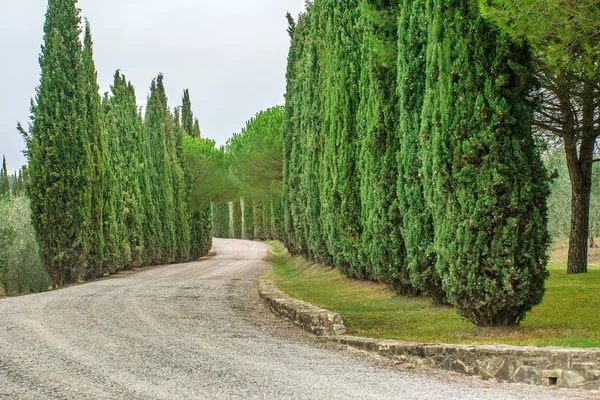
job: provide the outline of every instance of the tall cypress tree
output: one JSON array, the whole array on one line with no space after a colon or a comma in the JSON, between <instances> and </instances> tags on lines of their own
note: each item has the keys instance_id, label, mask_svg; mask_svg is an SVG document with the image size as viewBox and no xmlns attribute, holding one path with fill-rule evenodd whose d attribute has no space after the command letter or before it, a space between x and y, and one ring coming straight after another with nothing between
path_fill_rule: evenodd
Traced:
<instances>
[{"instance_id":1,"label":"tall cypress tree","mask_svg":"<svg viewBox=\"0 0 600 400\"><path fill-rule=\"evenodd\" d=\"M229 230L230 232L230 222L229 203L212 203L212 224L213 236L217 238L230 238Z\"/></svg>"},{"instance_id":2,"label":"tall cypress tree","mask_svg":"<svg viewBox=\"0 0 600 400\"><path fill-rule=\"evenodd\" d=\"M398 30L398 96L399 100L398 129L401 152L398 162L399 167L398 186L398 197L403 218L403 236L406 248L406 266L412 284L438 302L445 302L445 294L441 286L441 279L435 268L436 255L433 246L433 222L430 207L426 204L423 190L422 163L427 148L422 146L421 127L421 116L425 94L427 62L426 54L427 50L429 15L426 11L426 2L405 0L402 2Z\"/></svg>"},{"instance_id":3,"label":"tall cypress tree","mask_svg":"<svg viewBox=\"0 0 600 400\"><path fill-rule=\"evenodd\" d=\"M30 182L29 191L31 199L32 219L40 247L40 255L54 283L60 285L81 279L85 273L89 234L91 202L90 180L92 158L87 127L85 92L88 86L83 74L82 45L80 39L80 15L75 0L49 0L44 29L44 41L40 58L41 77L32 111L31 132L26 136L30 169Z\"/></svg>"},{"instance_id":4,"label":"tall cypress tree","mask_svg":"<svg viewBox=\"0 0 600 400\"><path fill-rule=\"evenodd\" d=\"M93 57L93 42L91 34L90 24L86 20L83 55L83 71L85 75L84 79L86 84L85 99L88 137L91 155L91 168L90 183L91 191L89 236L88 238L89 254L87 266L87 276L93 278L102 275L103 271L104 248L103 219L104 164L101 113L101 101L97 79L97 74Z\"/></svg>"},{"instance_id":5,"label":"tall cypress tree","mask_svg":"<svg viewBox=\"0 0 600 400\"><path fill-rule=\"evenodd\" d=\"M356 118L359 102L358 84L360 75L362 33L359 24L360 11L359 0L353 0L342 2L326 2L325 67L327 90L323 98L325 143L324 147L321 180L322 217L328 250L333 258L334 264L344 272L351 275L360 275L358 253L362 231L359 221L360 206L359 181L357 167L357 139Z\"/></svg>"},{"instance_id":6,"label":"tall cypress tree","mask_svg":"<svg viewBox=\"0 0 600 400\"><path fill-rule=\"evenodd\" d=\"M254 240L265 240L266 236L264 226L264 215L263 211L264 203L261 201L255 201L253 204L254 229Z\"/></svg>"},{"instance_id":7,"label":"tall cypress tree","mask_svg":"<svg viewBox=\"0 0 600 400\"><path fill-rule=\"evenodd\" d=\"M397 181L397 155L399 151L399 141L396 133L397 125L396 109L398 101L396 92L397 70L397 2L386 0L363 0L361 6L364 29L360 89L361 100L358 117L358 129L361 133L360 164L361 183L360 188L362 212L361 218L362 226L360 274L375 280L385 280L393 282L400 292L414 292L405 267L405 249L401 231L402 215L399 209L396 189Z\"/></svg>"},{"instance_id":8,"label":"tall cypress tree","mask_svg":"<svg viewBox=\"0 0 600 400\"><path fill-rule=\"evenodd\" d=\"M305 13L300 16L296 25L292 17L288 14L289 27L288 31L292 39L288 58L287 79L285 117L283 133L283 155L284 159L283 174L283 208L286 244L291 253L308 255L306 240L304 217L305 205L300 198L303 194L301 188L302 155L303 151L301 141L302 137L300 125L302 121L301 114L301 109L304 104L301 93L304 49L309 40L310 31L309 16ZM255 226L257 217L255 213Z\"/></svg>"},{"instance_id":9,"label":"tall cypress tree","mask_svg":"<svg viewBox=\"0 0 600 400\"><path fill-rule=\"evenodd\" d=\"M139 266L145 263L145 240L144 235L145 203L143 199L141 184L142 175L141 155L139 149L140 143L143 139L142 128L142 123L137 111L135 92L124 76L118 70L115 74L112 88L112 96L108 101L106 120L107 139L109 144L107 151L111 151L111 179L117 179L114 185L113 199L119 232L120 261L118 267L120 269L130 266Z\"/></svg>"},{"instance_id":10,"label":"tall cypress tree","mask_svg":"<svg viewBox=\"0 0 600 400\"><path fill-rule=\"evenodd\" d=\"M424 166L427 199L432 207L435 232L434 242L437 255L437 269L449 301L454 304L459 314L479 325L510 325L519 323L530 309L541 301L544 293L548 241L546 199L548 192L546 173L535 148L531 133L533 106L528 99L532 86L531 55L527 48L516 45L487 25L479 15L476 3L468 0L434 1L427 7L431 25L429 30L427 86L424 104L422 133L427 139Z\"/></svg>"},{"instance_id":11,"label":"tall cypress tree","mask_svg":"<svg viewBox=\"0 0 600 400\"><path fill-rule=\"evenodd\" d=\"M243 221L243 238L249 240L254 240L254 203L252 199L248 197L244 197Z\"/></svg>"},{"instance_id":12,"label":"tall cypress tree","mask_svg":"<svg viewBox=\"0 0 600 400\"><path fill-rule=\"evenodd\" d=\"M163 76L159 75L151 84L150 92L144 123L145 132L149 143L149 156L151 191L156 212L162 216L154 233L157 237L153 240L158 244L158 250L155 261L164 263L173 262L177 255L176 230L176 216L173 186L173 177L171 172L170 159L168 149L172 142L173 130L173 120L168 108L167 99L163 81Z\"/></svg>"},{"instance_id":13,"label":"tall cypress tree","mask_svg":"<svg viewBox=\"0 0 600 400\"><path fill-rule=\"evenodd\" d=\"M6 158L7 157L3 156L3 160L2 167L0 170L0 197L5 197L10 195L10 184L7 169L6 162Z\"/></svg>"},{"instance_id":14,"label":"tall cypress tree","mask_svg":"<svg viewBox=\"0 0 600 400\"><path fill-rule=\"evenodd\" d=\"M241 204L239 199L233 200L233 237L236 239L242 239L242 213Z\"/></svg>"},{"instance_id":15,"label":"tall cypress tree","mask_svg":"<svg viewBox=\"0 0 600 400\"><path fill-rule=\"evenodd\" d=\"M194 120L193 113L191 109L191 102L188 88L183 92L182 105L182 126L187 135L199 138L199 134L195 136L194 128Z\"/></svg>"}]
</instances>

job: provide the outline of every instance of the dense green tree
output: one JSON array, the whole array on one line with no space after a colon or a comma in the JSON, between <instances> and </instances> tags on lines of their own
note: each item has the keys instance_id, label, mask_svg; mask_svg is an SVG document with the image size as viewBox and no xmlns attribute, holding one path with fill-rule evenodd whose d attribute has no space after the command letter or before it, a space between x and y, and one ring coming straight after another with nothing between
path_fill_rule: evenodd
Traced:
<instances>
[{"instance_id":1,"label":"dense green tree","mask_svg":"<svg viewBox=\"0 0 600 400\"><path fill-rule=\"evenodd\" d=\"M7 157L3 156L3 160L2 167L0 170L0 197L6 197L10 196L11 193L10 188L10 184L6 163L6 158Z\"/></svg>"},{"instance_id":2,"label":"dense green tree","mask_svg":"<svg viewBox=\"0 0 600 400\"><path fill-rule=\"evenodd\" d=\"M398 197L403 220L402 231L406 249L406 266L412 285L439 302L444 302L445 298L440 277L435 268L436 256L433 246L433 236L434 230L431 210L426 203L423 191L422 162L426 149L422 147L421 126L421 116L425 92L427 60L426 56L428 37L428 15L426 11L426 2L405 0L401 4L401 9L398 28L398 44L397 87L399 104L398 111L398 131L401 152L398 159Z\"/></svg>"},{"instance_id":3,"label":"dense green tree","mask_svg":"<svg viewBox=\"0 0 600 400\"><path fill-rule=\"evenodd\" d=\"M559 142L564 150L571 183L571 230L569 240L568 273L587 273L587 250L590 220L590 205L593 182L593 164L599 160L595 155L598 137L600 137L600 74L598 67L600 56L600 10L598 0L584 0L567 2L554 0L533 1L497 0L479 0L480 4L487 18L494 22L501 30L517 40L525 40L533 49L538 78L542 89L538 92L542 100L534 121L536 128L553 142Z\"/></svg>"},{"instance_id":4,"label":"dense green tree","mask_svg":"<svg viewBox=\"0 0 600 400\"><path fill-rule=\"evenodd\" d=\"M40 57L41 77L32 111L32 122L28 133L19 125L19 130L26 136L30 178L29 193L31 198L32 218L40 247L41 258L54 283L59 285L81 279L85 273L89 234L91 202L90 181L92 158L87 128L86 91L89 87L83 73L82 47L79 10L76 5L76 0L49 0L44 29L44 41Z\"/></svg>"},{"instance_id":5,"label":"dense green tree","mask_svg":"<svg viewBox=\"0 0 600 400\"><path fill-rule=\"evenodd\" d=\"M283 178L282 199L286 244L292 254L309 254L305 238L305 226L302 215L303 209L298 197L300 192L301 151L299 125L301 121L300 109L304 102L300 97L302 78L301 66L304 54L304 46L308 42L310 30L309 14L305 13L300 15L297 24L288 13L289 26L288 31L291 37L291 44L288 58L287 75L287 85L285 97L285 111L283 133ZM307 86L314 82L306 82Z\"/></svg>"},{"instance_id":6,"label":"dense green tree","mask_svg":"<svg viewBox=\"0 0 600 400\"><path fill-rule=\"evenodd\" d=\"M233 213L232 217L233 227L233 238L238 239L242 239L242 214L241 203L238 199L234 199L233 204Z\"/></svg>"},{"instance_id":7,"label":"dense green tree","mask_svg":"<svg viewBox=\"0 0 600 400\"><path fill-rule=\"evenodd\" d=\"M430 22L427 61L427 86L423 112L422 135L426 138L424 158L425 193L432 211L435 230L434 241L437 258L436 266L449 301L454 304L458 313L478 325L510 325L519 323L530 309L541 302L544 292L544 281L548 274L546 269L548 240L546 199L548 194L547 176L535 147L531 131L533 104L527 99L533 88L531 56L527 48L516 44L490 27L479 15L477 5L470 1L458 0L449 3L436 0L427 7Z\"/></svg>"},{"instance_id":8,"label":"dense green tree","mask_svg":"<svg viewBox=\"0 0 600 400\"><path fill-rule=\"evenodd\" d=\"M230 238L230 218L229 203L213 203L212 208L212 222L213 236L217 238Z\"/></svg>"},{"instance_id":9,"label":"dense green tree","mask_svg":"<svg viewBox=\"0 0 600 400\"><path fill-rule=\"evenodd\" d=\"M254 235L254 203L252 199L248 197L244 197L243 223L243 238L249 240L254 240L255 236Z\"/></svg>"},{"instance_id":10,"label":"dense green tree","mask_svg":"<svg viewBox=\"0 0 600 400\"><path fill-rule=\"evenodd\" d=\"M321 213L328 251L333 258L334 264L347 274L361 276L358 258L358 252L362 230L359 220L360 209L359 177L357 163L358 137L356 117L360 100L358 85L360 76L362 29L359 23L361 13L358 0L341 2L325 2L325 58L323 62L326 89L323 99L323 124L325 139L320 186L322 205Z\"/></svg>"},{"instance_id":11,"label":"dense green tree","mask_svg":"<svg viewBox=\"0 0 600 400\"><path fill-rule=\"evenodd\" d=\"M254 201L253 204L254 233L254 240L266 240L267 236L266 235L264 223L264 214L263 210L264 206L264 202L260 201Z\"/></svg>"},{"instance_id":12,"label":"dense green tree","mask_svg":"<svg viewBox=\"0 0 600 400\"><path fill-rule=\"evenodd\" d=\"M160 214L160 228L153 232L156 236L153 240L162 245L158 248L161 253L155 254L156 262L167 263L175 261L177 255L176 222L176 214L173 184L173 177L170 164L171 160L168 148L172 143L174 126L172 117L168 108L167 99L163 81L163 76L159 75L151 84L144 122L144 127L149 145L149 161L151 193L156 213Z\"/></svg>"},{"instance_id":13,"label":"dense green tree","mask_svg":"<svg viewBox=\"0 0 600 400\"><path fill-rule=\"evenodd\" d=\"M399 292L410 292L414 291L405 266L405 248L401 232L402 220L397 194L397 184L398 178L397 157L399 146L396 109L398 101L396 92L397 72L397 63L398 9L396 1L364 0L361 3L363 25L364 25L361 75L359 88L361 97L358 112L358 130L361 134L359 168L361 178L360 185L360 194L362 235L360 249L361 261L357 269L359 276L393 282Z\"/></svg>"},{"instance_id":14,"label":"dense green tree","mask_svg":"<svg viewBox=\"0 0 600 400\"><path fill-rule=\"evenodd\" d=\"M90 186L90 218L88 244L89 251L86 276L95 277L102 275L103 269L104 236L103 231L103 213L104 165L101 111L101 101L97 79L97 74L93 57L93 42L91 34L90 24L86 20L84 40L83 59L84 84L86 85L85 96L86 115L87 119L86 126L90 149L91 163Z\"/></svg>"}]
</instances>

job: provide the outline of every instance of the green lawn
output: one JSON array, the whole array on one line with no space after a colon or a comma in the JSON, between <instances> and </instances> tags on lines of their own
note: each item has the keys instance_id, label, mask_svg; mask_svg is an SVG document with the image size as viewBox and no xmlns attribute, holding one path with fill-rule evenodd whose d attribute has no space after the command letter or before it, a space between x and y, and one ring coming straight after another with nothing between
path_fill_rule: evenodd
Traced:
<instances>
[{"instance_id":1,"label":"green lawn","mask_svg":"<svg viewBox=\"0 0 600 400\"><path fill-rule=\"evenodd\" d=\"M588 275L567 275L565 264L549 264L551 275L546 285L547 291L544 301L530 313L519 328L478 328L455 314L452 307L435 305L425 298L403 297L388 289L386 285L347 278L334 269L310 263L302 259L290 257L282 245L276 242L269 242L273 255L271 260L273 265L272 277L279 288L291 296L339 313L347 325L349 334L377 338L397 339L411 341L445 343L531 345L540 346L587 347L600 347L600 265L591 265Z\"/></svg>"}]
</instances>

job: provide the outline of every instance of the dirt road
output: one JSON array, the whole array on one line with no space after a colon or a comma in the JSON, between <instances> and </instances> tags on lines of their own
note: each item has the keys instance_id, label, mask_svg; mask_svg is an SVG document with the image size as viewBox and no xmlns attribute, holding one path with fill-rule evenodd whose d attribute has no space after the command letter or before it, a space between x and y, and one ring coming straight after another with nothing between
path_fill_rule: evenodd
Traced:
<instances>
[{"instance_id":1,"label":"dirt road","mask_svg":"<svg viewBox=\"0 0 600 400\"><path fill-rule=\"evenodd\" d=\"M209 260L156 268L121 278L105 280L48 293L0 300L0 399L354 399L457 399L566 398L564 393L529 386L500 384L450 375L403 371L386 361L380 361L320 342L270 315L256 297L256 280L265 266L263 261L268 249L263 244L243 241L215 240L216 257Z\"/></svg>"}]
</instances>

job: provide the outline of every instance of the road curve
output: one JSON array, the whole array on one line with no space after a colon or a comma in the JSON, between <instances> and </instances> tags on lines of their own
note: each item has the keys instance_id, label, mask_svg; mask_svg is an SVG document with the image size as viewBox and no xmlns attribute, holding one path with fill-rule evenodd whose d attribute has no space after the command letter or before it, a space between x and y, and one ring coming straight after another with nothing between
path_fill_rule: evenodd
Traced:
<instances>
[{"instance_id":1,"label":"road curve","mask_svg":"<svg viewBox=\"0 0 600 400\"><path fill-rule=\"evenodd\" d=\"M256 297L256 279L263 270L267 246L254 242L215 239L216 257L208 260L151 269L121 278L109 279L47 293L0 300L0 399L368 399L457 399L576 398L568 393L527 386L499 384L467 378L401 370L388 362L353 353L319 341L274 318L262 309Z\"/></svg>"}]
</instances>

